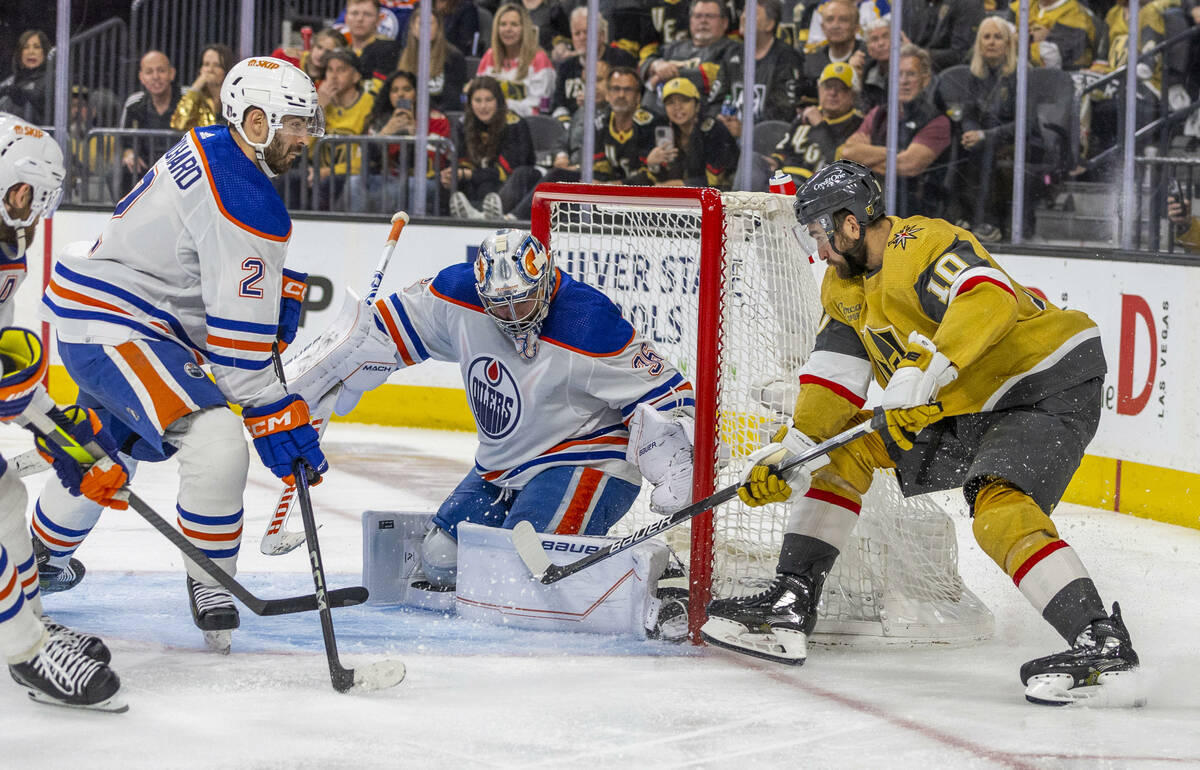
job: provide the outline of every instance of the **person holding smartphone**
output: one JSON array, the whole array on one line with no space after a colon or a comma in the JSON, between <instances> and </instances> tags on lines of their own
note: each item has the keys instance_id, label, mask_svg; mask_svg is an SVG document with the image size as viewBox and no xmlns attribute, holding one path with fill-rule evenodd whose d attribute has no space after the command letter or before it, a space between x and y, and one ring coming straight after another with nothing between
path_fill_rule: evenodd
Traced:
<instances>
[{"instance_id":1,"label":"person holding smartphone","mask_svg":"<svg viewBox=\"0 0 1200 770\"><path fill-rule=\"evenodd\" d=\"M383 146L375 145L369 148L370 164L369 175L352 175L348 186L349 204L352 211L388 212L401 207L414 196L417 182L412 175L415 162L412 142L399 143ZM411 72L400 70L389 76L384 82L369 119L367 133L372 136L412 137L416 132L414 99L416 92L416 76ZM445 207L439 204L441 190L436 178L440 167L438 149L431 148L427 168L427 200L435 212ZM450 136L450 124L446 115L431 105L427 133L430 138ZM400 174L402 166L407 172L407 180L402 180ZM403 184L408 184L407 199L402 194ZM401 152L406 154L406 163L402 163Z\"/></svg>"},{"instance_id":2,"label":"person holding smartphone","mask_svg":"<svg viewBox=\"0 0 1200 770\"><path fill-rule=\"evenodd\" d=\"M701 115L701 96L695 84L687 78L677 77L667 82L663 89L663 102L670 125L655 127L656 145L647 155L645 168L627 182L631 184L652 184L662 186L709 186L724 190L730 190L740 154L739 147L728 130L719 120Z\"/></svg>"},{"instance_id":3,"label":"person holding smartphone","mask_svg":"<svg viewBox=\"0 0 1200 770\"><path fill-rule=\"evenodd\" d=\"M1175 241L1188 252L1200 252L1200 218L1191 215L1191 199L1177 180L1171 179L1167 200L1167 217L1175 229Z\"/></svg>"}]
</instances>

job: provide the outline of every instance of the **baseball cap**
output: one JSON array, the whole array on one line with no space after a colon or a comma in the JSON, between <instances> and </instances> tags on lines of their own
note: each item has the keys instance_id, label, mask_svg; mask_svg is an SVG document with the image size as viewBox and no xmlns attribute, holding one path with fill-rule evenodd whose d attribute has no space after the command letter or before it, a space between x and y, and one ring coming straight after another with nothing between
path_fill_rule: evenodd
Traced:
<instances>
[{"instance_id":1,"label":"baseball cap","mask_svg":"<svg viewBox=\"0 0 1200 770\"><path fill-rule=\"evenodd\" d=\"M696 86L691 80L681 77L676 77L667 82L663 88L662 97L664 102L670 96L677 94L683 95L694 100L700 101L700 94Z\"/></svg>"},{"instance_id":2,"label":"baseball cap","mask_svg":"<svg viewBox=\"0 0 1200 770\"><path fill-rule=\"evenodd\" d=\"M848 88L855 91L858 91L857 74L852 66L844 62L832 62L825 67L822 71L818 82L819 84L831 79L835 79L840 81Z\"/></svg>"}]
</instances>

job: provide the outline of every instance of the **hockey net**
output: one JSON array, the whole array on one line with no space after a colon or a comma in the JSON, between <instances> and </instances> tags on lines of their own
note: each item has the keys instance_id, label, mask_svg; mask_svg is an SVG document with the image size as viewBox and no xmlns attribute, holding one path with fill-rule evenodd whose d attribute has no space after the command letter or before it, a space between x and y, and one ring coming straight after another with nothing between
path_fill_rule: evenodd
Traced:
<instances>
[{"instance_id":1,"label":"hockey net","mask_svg":"<svg viewBox=\"0 0 1200 770\"><path fill-rule=\"evenodd\" d=\"M798 388L798 371L812 349L820 317L819 291L806 247L798 240L790 197L761 193L720 193L712 189L550 184L538 188L533 207L533 231L548 245L559 268L605 293L663 357L690 379L696 391L694 500L737 481L750 452L767 442L791 411ZM927 498L903 498L893 475L880 472L865 500L854 536L825 582L816 640L951 643L988 637L993 616L958 576L955 526L945 511ZM695 640L708 598L757 592L772 577L789 512L784 504L751 509L736 499L665 534L669 544L689 566L690 625ZM655 520L645 492L613 532L625 535Z\"/></svg>"}]
</instances>

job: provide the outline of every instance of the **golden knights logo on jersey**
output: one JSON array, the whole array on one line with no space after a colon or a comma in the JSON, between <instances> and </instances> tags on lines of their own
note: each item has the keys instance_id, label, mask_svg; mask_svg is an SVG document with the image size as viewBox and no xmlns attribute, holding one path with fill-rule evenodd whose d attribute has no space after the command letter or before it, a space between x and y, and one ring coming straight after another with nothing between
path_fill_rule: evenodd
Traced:
<instances>
[{"instance_id":1,"label":"golden knights logo on jersey","mask_svg":"<svg viewBox=\"0 0 1200 770\"><path fill-rule=\"evenodd\" d=\"M889 326L882 329L864 328L862 334L867 352L871 357L876 370L885 373L888 380L893 375L905 352L906 346L893 326Z\"/></svg>"},{"instance_id":2,"label":"golden knights logo on jersey","mask_svg":"<svg viewBox=\"0 0 1200 770\"><path fill-rule=\"evenodd\" d=\"M503 363L489 356L480 356L472 361L468 368L466 378L470 405L480 431L490 438L498 439L510 435L520 420L522 411L522 401L515 379Z\"/></svg>"}]
</instances>

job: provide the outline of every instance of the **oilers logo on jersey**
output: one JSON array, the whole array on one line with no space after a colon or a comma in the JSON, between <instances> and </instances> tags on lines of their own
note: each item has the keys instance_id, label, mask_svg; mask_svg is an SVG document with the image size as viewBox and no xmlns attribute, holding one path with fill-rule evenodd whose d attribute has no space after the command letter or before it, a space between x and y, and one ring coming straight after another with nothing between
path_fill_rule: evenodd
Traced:
<instances>
[{"instance_id":1,"label":"oilers logo on jersey","mask_svg":"<svg viewBox=\"0 0 1200 770\"><path fill-rule=\"evenodd\" d=\"M480 431L490 438L499 439L508 435L513 431L520 419L522 408L521 396L516 381L510 371L498 360L489 356L479 356L471 362L467 371L467 381L470 404Z\"/></svg>"}]
</instances>

